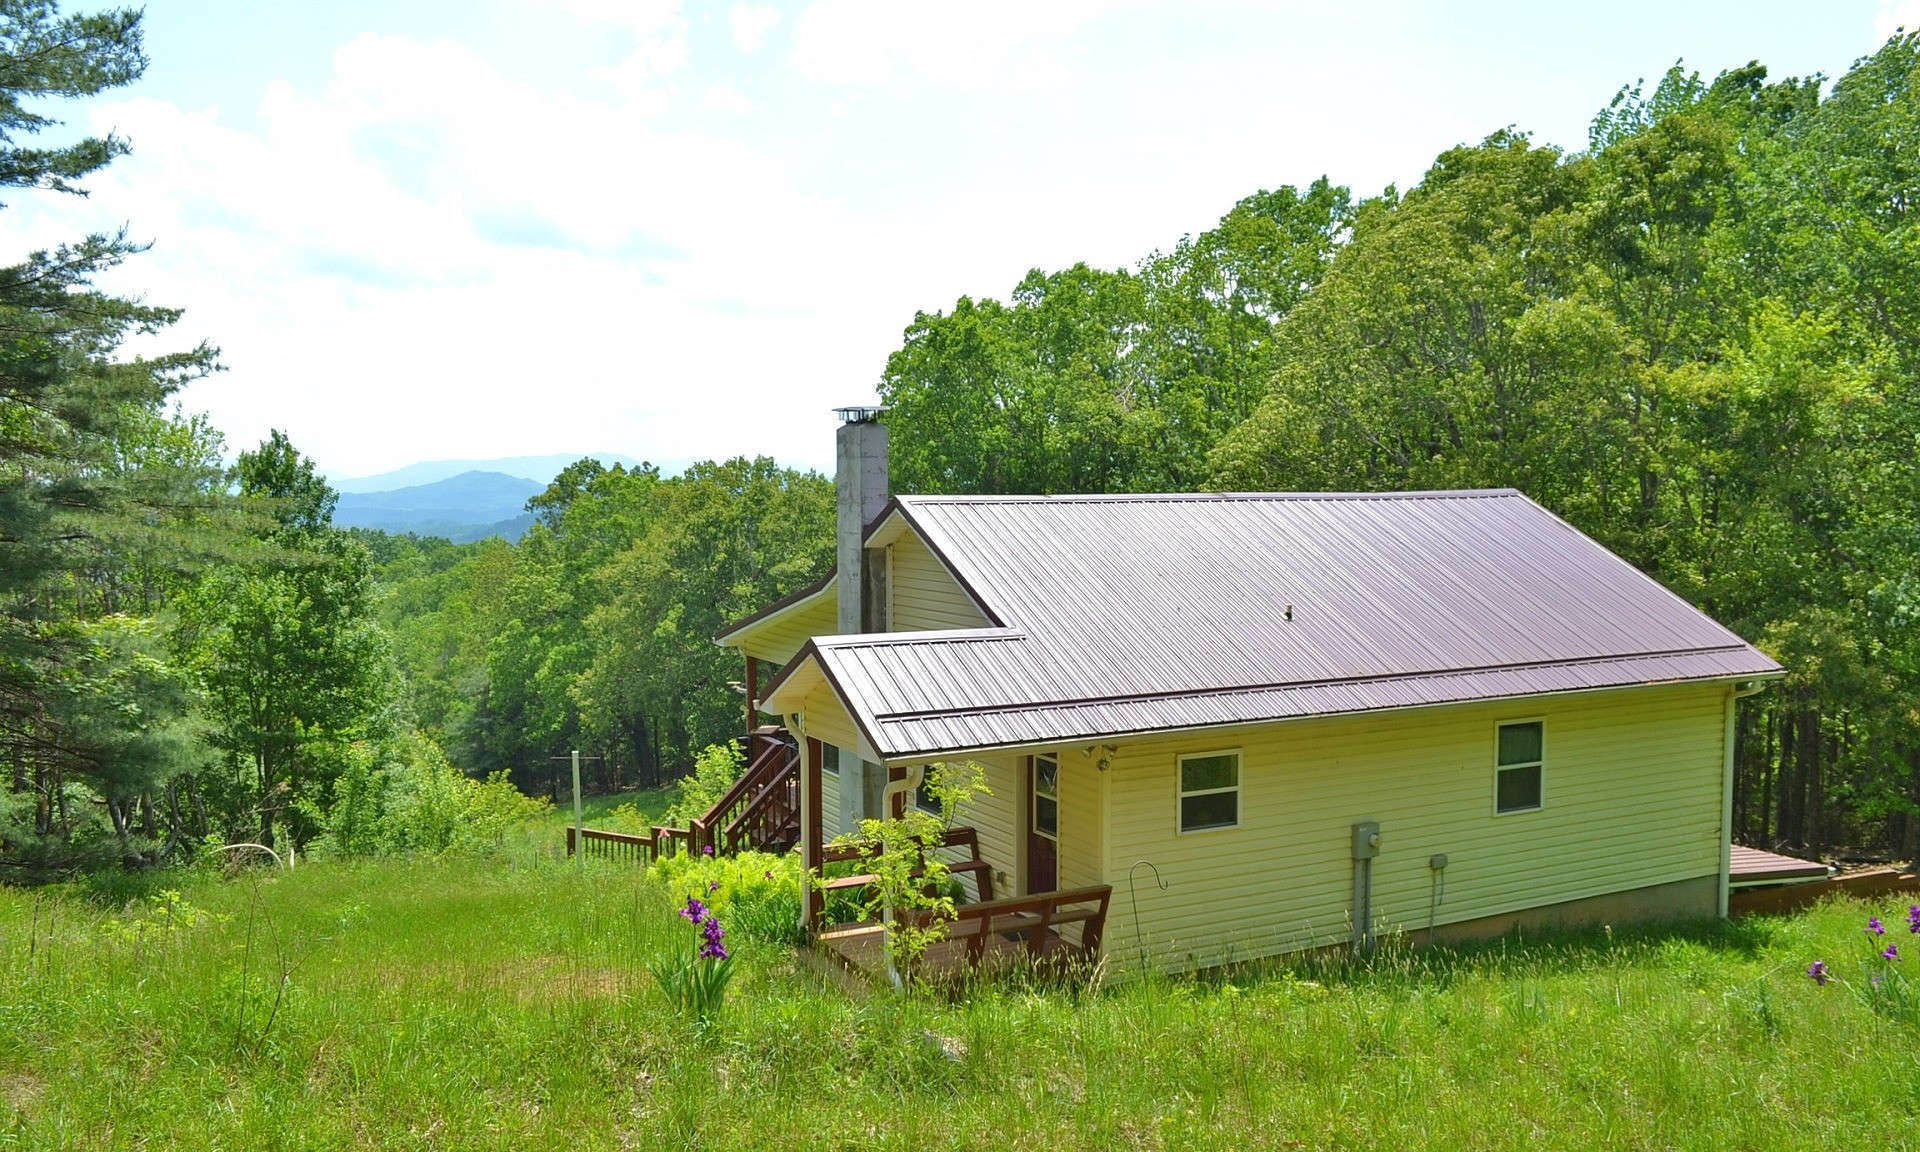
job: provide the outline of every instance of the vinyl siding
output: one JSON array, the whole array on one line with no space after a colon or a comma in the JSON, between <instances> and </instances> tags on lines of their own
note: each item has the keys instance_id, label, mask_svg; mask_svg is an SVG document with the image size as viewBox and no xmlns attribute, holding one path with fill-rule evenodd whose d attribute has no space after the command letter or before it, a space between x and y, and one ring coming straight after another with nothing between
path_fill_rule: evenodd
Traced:
<instances>
[{"instance_id":1,"label":"vinyl siding","mask_svg":"<svg viewBox=\"0 0 1920 1152\"><path fill-rule=\"evenodd\" d=\"M1380 822L1383 847L1373 866L1373 905L1379 930L1424 928L1433 891L1429 856L1446 853L1445 896L1434 921L1446 924L1719 873L1725 685L1673 685L1550 699L1520 700L1186 734L1123 745L1111 758L1108 870L1117 885L1107 935L1117 960L1132 963L1136 938L1125 874L1135 860L1151 860L1168 886L1163 893L1143 871L1136 895L1146 947L1158 964L1178 969L1348 940L1352 882L1349 826L1364 819ZM1176 755L1232 748L1242 752L1240 824L1237 828L1178 834ZM1544 804L1539 811L1501 815L1493 812L1495 723L1525 717L1545 720Z\"/></svg>"},{"instance_id":2,"label":"vinyl siding","mask_svg":"<svg viewBox=\"0 0 1920 1152\"><path fill-rule=\"evenodd\" d=\"M988 792L976 795L963 806L956 819L957 824L974 827L979 835L982 857L994 865L996 896L1011 896L1019 890L1021 859L1021 790L1024 786L1023 758L1004 754L974 757L984 770Z\"/></svg>"},{"instance_id":3,"label":"vinyl siding","mask_svg":"<svg viewBox=\"0 0 1920 1152\"><path fill-rule=\"evenodd\" d=\"M786 664L813 636L834 634L837 630L837 595L835 586L830 585L821 595L805 603L793 606L751 626L728 642L748 655L775 664Z\"/></svg>"},{"instance_id":4,"label":"vinyl siding","mask_svg":"<svg viewBox=\"0 0 1920 1152\"><path fill-rule=\"evenodd\" d=\"M842 826L839 799L839 776L835 773L826 771L823 767L821 774L822 798L822 818L823 840L831 840L846 831Z\"/></svg>"},{"instance_id":5,"label":"vinyl siding","mask_svg":"<svg viewBox=\"0 0 1920 1152\"><path fill-rule=\"evenodd\" d=\"M889 546L889 568L887 586L887 621L889 631L913 631L987 627L991 623L919 536L911 531L904 533Z\"/></svg>"},{"instance_id":6,"label":"vinyl siding","mask_svg":"<svg viewBox=\"0 0 1920 1152\"><path fill-rule=\"evenodd\" d=\"M1061 822L1058 846L1058 883L1060 888L1068 889L1105 883L1101 786L1096 757L1074 749L1059 750L1061 805Z\"/></svg>"},{"instance_id":7,"label":"vinyl siding","mask_svg":"<svg viewBox=\"0 0 1920 1152\"><path fill-rule=\"evenodd\" d=\"M828 684L822 679L802 699L801 714L806 737L849 750L858 749L861 743L856 725ZM857 754L850 751L845 756L857 759Z\"/></svg>"}]
</instances>

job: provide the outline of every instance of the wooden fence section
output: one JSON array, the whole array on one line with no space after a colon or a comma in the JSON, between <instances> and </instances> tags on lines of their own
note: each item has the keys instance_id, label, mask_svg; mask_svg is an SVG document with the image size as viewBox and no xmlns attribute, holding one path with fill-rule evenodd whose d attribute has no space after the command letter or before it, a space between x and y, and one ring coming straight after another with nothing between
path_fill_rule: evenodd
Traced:
<instances>
[{"instance_id":1,"label":"wooden fence section","mask_svg":"<svg viewBox=\"0 0 1920 1152\"><path fill-rule=\"evenodd\" d=\"M572 857L578 852L586 857L645 865L657 857L656 838L588 828L578 829L580 843L576 843L576 829L569 825L566 830L567 856Z\"/></svg>"}]
</instances>

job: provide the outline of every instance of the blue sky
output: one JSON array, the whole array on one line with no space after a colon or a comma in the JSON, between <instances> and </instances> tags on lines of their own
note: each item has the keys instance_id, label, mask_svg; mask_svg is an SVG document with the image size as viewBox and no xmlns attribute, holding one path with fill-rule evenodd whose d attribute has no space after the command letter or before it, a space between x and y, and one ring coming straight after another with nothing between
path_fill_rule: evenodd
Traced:
<instances>
[{"instance_id":1,"label":"blue sky","mask_svg":"<svg viewBox=\"0 0 1920 1152\"><path fill-rule=\"evenodd\" d=\"M184 394L242 447L278 425L337 476L370 473L422 459L604 450L659 460L758 452L822 468L830 462L830 406L864 400L915 309L947 308L958 294L1005 294L1029 266L1124 265L1207 226L1242 195L1327 174L1365 194L1414 182L1438 151L1511 124L1568 149L1583 145L1587 122L1623 82L1655 77L1678 58L1707 75L1758 58L1776 75L1842 72L1899 26L1920 23L1920 1L1418 5L1151 4L1070 0L921 5L892 0L685 4L648 0L284 3L157 0L146 9L151 71L136 87L67 111L74 124L126 133L136 152L96 179L92 198L17 198L0 217L0 243L15 251L124 221L155 244L111 285L188 311L175 336L220 344L228 369Z\"/></svg>"}]
</instances>

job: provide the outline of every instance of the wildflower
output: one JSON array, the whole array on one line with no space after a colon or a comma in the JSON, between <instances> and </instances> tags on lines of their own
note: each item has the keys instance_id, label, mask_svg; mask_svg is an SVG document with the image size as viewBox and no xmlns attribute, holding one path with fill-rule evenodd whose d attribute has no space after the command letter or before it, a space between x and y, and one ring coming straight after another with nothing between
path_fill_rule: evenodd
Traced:
<instances>
[{"instance_id":1,"label":"wildflower","mask_svg":"<svg viewBox=\"0 0 1920 1152\"><path fill-rule=\"evenodd\" d=\"M717 917L709 916L706 920L703 932L704 942L698 953L701 958L712 959L718 961L727 959L729 954L724 946L724 932Z\"/></svg>"},{"instance_id":2,"label":"wildflower","mask_svg":"<svg viewBox=\"0 0 1920 1152\"><path fill-rule=\"evenodd\" d=\"M1913 920L1915 926L1914 931L1920 932L1920 906L1916 906L1913 910L1915 914ZM764 871L764 879L769 880L775 879L774 874L771 869Z\"/></svg>"},{"instance_id":3,"label":"wildflower","mask_svg":"<svg viewBox=\"0 0 1920 1152\"><path fill-rule=\"evenodd\" d=\"M1816 985L1823 986L1829 982L1830 978L1826 964L1821 960L1817 960L1808 966L1807 973L1808 977L1814 981Z\"/></svg>"},{"instance_id":4,"label":"wildflower","mask_svg":"<svg viewBox=\"0 0 1920 1152\"><path fill-rule=\"evenodd\" d=\"M710 895L720 889L721 885L719 881L715 880L709 883L707 890Z\"/></svg>"},{"instance_id":5,"label":"wildflower","mask_svg":"<svg viewBox=\"0 0 1920 1152\"><path fill-rule=\"evenodd\" d=\"M1877 917L1870 917L1867 923L1866 932L1876 935L1885 935L1885 929L1881 920Z\"/></svg>"},{"instance_id":6,"label":"wildflower","mask_svg":"<svg viewBox=\"0 0 1920 1152\"><path fill-rule=\"evenodd\" d=\"M1883 958L1889 961L1898 961L1899 955L1897 945L1890 943L1881 954Z\"/></svg>"},{"instance_id":7,"label":"wildflower","mask_svg":"<svg viewBox=\"0 0 1920 1152\"><path fill-rule=\"evenodd\" d=\"M691 924L698 925L709 918L709 911L706 907L697 897L689 896L685 908L681 910L679 914L688 920Z\"/></svg>"},{"instance_id":8,"label":"wildflower","mask_svg":"<svg viewBox=\"0 0 1920 1152\"><path fill-rule=\"evenodd\" d=\"M703 845L702 852L705 856L712 857L715 853L714 846L711 844Z\"/></svg>"},{"instance_id":9,"label":"wildflower","mask_svg":"<svg viewBox=\"0 0 1920 1152\"><path fill-rule=\"evenodd\" d=\"M1912 933L1920 934L1920 905L1913 905L1909 907L1908 914L1909 931Z\"/></svg>"}]
</instances>

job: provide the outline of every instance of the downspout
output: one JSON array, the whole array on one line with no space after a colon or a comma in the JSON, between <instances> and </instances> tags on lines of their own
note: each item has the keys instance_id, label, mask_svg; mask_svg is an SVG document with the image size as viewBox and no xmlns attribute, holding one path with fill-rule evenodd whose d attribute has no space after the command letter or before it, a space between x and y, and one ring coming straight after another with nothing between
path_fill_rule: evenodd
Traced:
<instances>
[{"instance_id":1,"label":"downspout","mask_svg":"<svg viewBox=\"0 0 1920 1152\"><path fill-rule=\"evenodd\" d=\"M1719 918L1727 918L1729 910L1735 753L1737 700L1759 693L1765 685L1765 681L1753 681L1743 685L1736 683L1727 695L1724 716L1721 844L1717 910Z\"/></svg>"}]
</instances>

